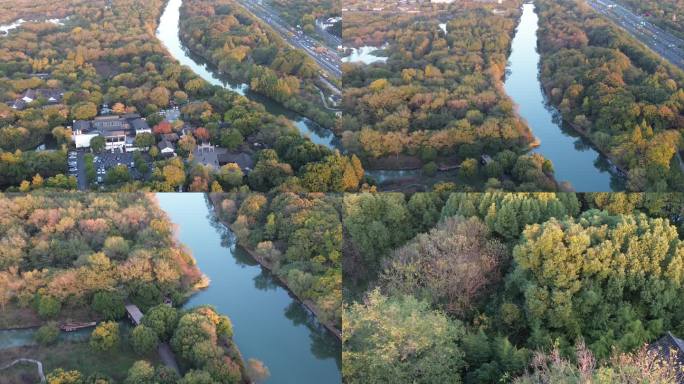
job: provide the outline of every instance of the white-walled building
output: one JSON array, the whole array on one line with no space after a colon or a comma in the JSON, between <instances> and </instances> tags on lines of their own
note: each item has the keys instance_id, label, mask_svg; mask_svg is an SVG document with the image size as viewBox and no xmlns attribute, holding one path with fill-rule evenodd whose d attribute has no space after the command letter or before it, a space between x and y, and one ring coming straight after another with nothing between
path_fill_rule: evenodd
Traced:
<instances>
[{"instance_id":1,"label":"white-walled building","mask_svg":"<svg viewBox=\"0 0 684 384\"><path fill-rule=\"evenodd\" d=\"M111 150L118 149L124 151L138 150L133 145L135 137L139 134L152 132L146 121L137 114L129 114L121 116L101 116L89 121L79 120L74 122L72 128L72 138L77 148L89 148L91 140L95 137L100 136L105 137L105 150Z\"/></svg>"}]
</instances>

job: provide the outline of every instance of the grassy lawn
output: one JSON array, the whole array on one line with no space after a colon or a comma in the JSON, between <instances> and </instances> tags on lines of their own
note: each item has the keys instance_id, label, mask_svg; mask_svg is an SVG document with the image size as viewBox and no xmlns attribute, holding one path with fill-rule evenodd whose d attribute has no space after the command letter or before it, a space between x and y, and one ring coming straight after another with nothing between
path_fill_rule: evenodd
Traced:
<instances>
[{"instance_id":1,"label":"grassy lawn","mask_svg":"<svg viewBox=\"0 0 684 384\"><path fill-rule=\"evenodd\" d=\"M33 384L41 382L37 369L37 365L32 363L18 363L10 368L0 371L0 384Z\"/></svg>"},{"instance_id":2,"label":"grassy lawn","mask_svg":"<svg viewBox=\"0 0 684 384\"><path fill-rule=\"evenodd\" d=\"M66 370L77 369L86 376L95 373L101 373L109 376L118 381L124 381L128 370L135 361L144 359L155 365L161 363L156 352L148 356L137 355L133 350L129 341L130 328L126 326L121 326L121 341L118 348L107 352L96 352L90 348L88 342L63 342L50 346L38 346L14 348L3 350L1 354L0 365L21 357L37 359L43 362L46 375L56 368L62 368ZM5 371L1 375L5 377ZM14 383L11 379L8 383ZM1 380L0 384L5 384Z\"/></svg>"}]
</instances>

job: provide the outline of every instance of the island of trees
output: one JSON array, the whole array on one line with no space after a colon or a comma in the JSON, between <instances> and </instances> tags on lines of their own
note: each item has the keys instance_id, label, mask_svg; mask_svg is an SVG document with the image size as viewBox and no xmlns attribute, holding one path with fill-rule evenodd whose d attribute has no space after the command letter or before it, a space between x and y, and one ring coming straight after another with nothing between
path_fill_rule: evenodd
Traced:
<instances>
[{"instance_id":1,"label":"island of trees","mask_svg":"<svg viewBox=\"0 0 684 384\"><path fill-rule=\"evenodd\" d=\"M343 197L344 262L343 373L346 383L418 382L475 383L509 382L524 383L574 382L579 376L588 382L675 382L681 368L663 352L646 347L667 333L684 336L684 318L682 310L684 248L683 199L680 194L452 193L443 187L432 192L411 194L356 194Z\"/></svg>"}]
</instances>

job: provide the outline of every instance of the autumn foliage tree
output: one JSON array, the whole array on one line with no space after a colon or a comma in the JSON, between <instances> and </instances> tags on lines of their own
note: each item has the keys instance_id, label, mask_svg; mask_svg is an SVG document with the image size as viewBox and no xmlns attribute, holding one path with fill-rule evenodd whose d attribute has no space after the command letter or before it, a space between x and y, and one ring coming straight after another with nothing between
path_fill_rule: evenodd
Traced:
<instances>
[{"instance_id":1,"label":"autumn foliage tree","mask_svg":"<svg viewBox=\"0 0 684 384\"><path fill-rule=\"evenodd\" d=\"M172 124L165 120L153 127L153 133L158 134L156 135L167 134L172 133Z\"/></svg>"},{"instance_id":2,"label":"autumn foliage tree","mask_svg":"<svg viewBox=\"0 0 684 384\"><path fill-rule=\"evenodd\" d=\"M462 316L468 311L472 309L474 304L487 293L487 288L496 285L501 277L500 268L507 258L507 251L504 245L497 240L489 239L489 229L477 218L464 219L458 216L448 219L426 234L421 234L409 244L399 249L386 263L383 274L380 278L381 284L390 296L409 295L428 301L450 313Z\"/></svg>"},{"instance_id":3,"label":"autumn foliage tree","mask_svg":"<svg viewBox=\"0 0 684 384\"><path fill-rule=\"evenodd\" d=\"M667 220L649 218L642 214L612 216L607 213L589 210L576 219L552 219L545 223L527 227L513 253L516 265L511 284L521 293L523 307L531 333L530 344L536 346L550 345L552 340L560 340L562 346L572 346L574 339L583 338L597 356L605 359L615 347L621 350L632 350L657 337L667 329L671 329L682 321L678 309L684 270L684 246L675 228Z\"/></svg>"}]
</instances>

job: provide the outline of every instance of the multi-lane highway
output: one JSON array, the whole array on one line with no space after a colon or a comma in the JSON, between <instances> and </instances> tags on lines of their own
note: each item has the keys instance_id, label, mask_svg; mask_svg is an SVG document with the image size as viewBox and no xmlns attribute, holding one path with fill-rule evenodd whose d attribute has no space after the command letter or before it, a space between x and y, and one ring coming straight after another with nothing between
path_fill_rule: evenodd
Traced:
<instances>
[{"instance_id":1,"label":"multi-lane highway","mask_svg":"<svg viewBox=\"0 0 684 384\"><path fill-rule=\"evenodd\" d=\"M290 26L283 20L279 16L276 11L260 1L239 0L240 4L248 10L255 16L270 26L282 36L292 46L305 52L330 76L334 78L340 78L342 75L340 58L334 50L320 44L310 37L305 34L299 29ZM326 81L326 86L330 87L331 83Z\"/></svg>"},{"instance_id":2,"label":"multi-lane highway","mask_svg":"<svg viewBox=\"0 0 684 384\"><path fill-rule=\"evenodd\" d=\"M331 33L325 28L324 29L324 24L323 20L316 20L316 30L318 34L326 43L330 48L336 49L343 44L342 39L338 36Z\"/></svg>"},{"instance_id":3,"label":"multi-lane highway","mask_svg":"<svg viewBox=\"0 0 684 384\"><path fill-rule=\"evenodd\" d=\"M684 69L684 41L654 25L648 21L643 17L636 14L620 4L611 0L587 0L588 4L599 13L610 19L658 54L680 68Z\"/></svg>"}]
</instances>

